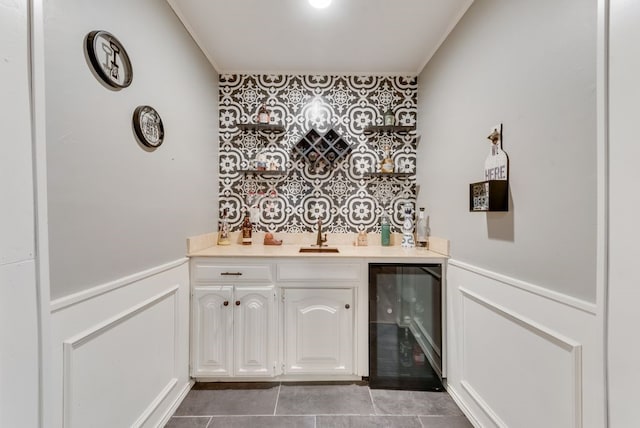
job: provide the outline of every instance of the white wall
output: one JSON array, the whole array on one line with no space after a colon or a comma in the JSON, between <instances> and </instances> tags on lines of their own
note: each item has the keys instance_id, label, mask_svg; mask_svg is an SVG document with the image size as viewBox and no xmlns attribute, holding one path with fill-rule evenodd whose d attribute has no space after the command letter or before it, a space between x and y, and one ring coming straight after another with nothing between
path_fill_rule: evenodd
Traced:
<instances>
[{"instance_id":1,"label":"white wall","mask_svg":"<svg viewBox=\"0 0 640 428\"><path fill-rule=\"evenodd\" d=\"M0 116L2 120L0 140L0 202L0 402L0 427L36 427L39 422L39 381L38 316L35 250L33 172L29 79L30 75L28 49L28 14L26 2L0 0L0 95Z\"/></svg>"},{"instance_id":2,"label":"white wall","mask_svg":"<svg viewBox=\"0 0 640 428\"><path fill-rule=\"evenodd\" d=\"M188 373L189 339L189 275L185 256L186 237L215 230L217 219L218 76L165 1L152 0L126 1L53 0L44 2L47 171L51 276L51 343L49 415L47 426L66 427L162 426L192 385ZM110 91L95 79L84 57L83 44L88 32L99 29L111 32L125 45L133 65L133 82L127 89ZM165 129L165 142L155 151L144 150L136 140L132 128L132 115L136 106L150 104L161 114Z\"/></svg>"},{"instance_id":3,"label":"white wall","mask_svg":"<svg viewBox=\"0 0 640 428\"><path fill-rule=\"evenodd\" d=\"M215 230L217 219L217 75L166 2L151 0L138 1L54 0L45 2L47 134L51 276L52 299L71 295L105 283L177 259L185 254L185 237ZM118 91L107 90L94 77L84 57L83 45L86 34L95 29L110 31L124 44L133 64L133 82L128 88ZM150 104L161 114L165 129L164 144L153 152L147 152L137 143L132 130L132 114L136 106Z\"/></svg>"},{"instance_id":4,"label":"white wall","mask_svg":"<svg viewBox=\"0 0 640 428\"><path fill-rule=\"evenodd\" d=\"M476 0L419 77L418 132L422 137L418 152L419 205L428 207L432 235L450 238L452 258L447 271L447 388L478 427L606 427L605 412L602 277L605 266L599 247L605 245L602 185L606 177L597 158L604 144L598 133L602 119L598 115L598 46L601 26L597 0L573 0L526 2ZM503 147L510 156L510 204L508 213L469 213L469 183L482 181L484 161L490 146L487 136L491 125L504 123Z\"/></svg>"},{"instance_id":5,"label":"white wall","mask_svg":"<svg viewBox=\"0 0 640 428\"><path fill-rule=\"evenodd\" d=\"M640 257L638 246L640 227L638 223L638 209L640 205L640 197L636 187L640 180L640 170L637 164L640 157L640 146L638 142L638 101L640 97L640 85L637 80L640 75L640 48L638 44L640 37L640 3L631 1L610 0L610 99L609 184L610 206L609 218L610 224L609 327L609 341L608 352L610 424L611 428L634 427L638 425L638 386L640 382L640 366L638 362L640 347L637 337L637 328L640 323L640 313L637 306L640 299L640 289L638 285L638 274L635 265Z\"/></svg>"},{"instance_id":6,"label":"white wall","mask_svg":"<svg viewBox=\"0 0 640 428\"><path fill-rule=\"evenodd\" d=\"M420 159L418 205L428 207L432 235L449 237L455 259L527 281L590 302L595 302L596 216L596 0L577 0L514 2L478 0L471 7L419 77L419 108L418 133L423 137L417 152ZM469 183L483 180L484 161L491 147L487 136L492 125L504 123L503 147L510 157L510 205L508 213L469 213Z\"/></svg>"}]
</instances>

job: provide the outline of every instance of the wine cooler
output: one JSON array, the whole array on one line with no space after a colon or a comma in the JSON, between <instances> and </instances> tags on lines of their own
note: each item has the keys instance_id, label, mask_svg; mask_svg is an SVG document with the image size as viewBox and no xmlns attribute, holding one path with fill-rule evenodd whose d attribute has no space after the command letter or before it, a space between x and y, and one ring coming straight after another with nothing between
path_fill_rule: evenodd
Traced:
<instances>
[{"instance_id":1,"label":"wine cooler","mask_svg":"<svg viewBox=\"0 0 640 428\"><path fill-rule=\"evenodd\" d=\"M440 264L369 264L369 387L375 389L395 389L443 391L442 380L442 292L441 288L442 268Z\"/></svg>"}]
</instances>

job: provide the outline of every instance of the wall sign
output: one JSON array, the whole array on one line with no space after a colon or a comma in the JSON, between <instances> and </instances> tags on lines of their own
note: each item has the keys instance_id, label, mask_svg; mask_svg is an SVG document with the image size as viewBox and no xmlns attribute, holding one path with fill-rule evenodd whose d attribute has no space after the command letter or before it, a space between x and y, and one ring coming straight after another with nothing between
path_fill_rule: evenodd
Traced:
<instances>
[{"instance_id":1,"label":"wall sign","mask_svg":"<svg viewBox=\"0 0 640 428\"><path fill-rule=\"evenodd\" d=\"M469 209L473 212L502 211L508 211L508 178L509 174L508 161L508 156L502 149L502 124L493 127L490 134L487 138L491 141L490 153L485 160L484 169L484 177L485 181L470 184L469 193Z\"/></svg>"},{"instance_id":2,"label":"wall sign","mask_svg":"<svg viewBox=\"0 0 640 428\"><path fill-rule=\"evenodd\" d=\"M159 114L154 108L145 105L136 108L133 115L133 124L136 137L142 144L148 147L155 148L162 144L164 136L164 130L163 123Z\"/></svg>"},{"instance_id":3,"label":"wall sign","mask_svg":"<svg viewBox=\"0 0 640 428\"><path fill-rule=\"evenodd\" d=\"M94 70L103 82L110 87L116 89L120 89L128 87L131 83L132 79L132 66L128 55L123 46L116 37L105 31L92 31L87 35L85 46L87 55Z\"/></svg>"},{"instance_id":4,"label":"wall sign","mask_svg":"<svg viewBox=\"0 0 640 428\"><path fill-rule=\"evenodd\" d=\"M493 127L491 134L487 137L492 143L490 152L485 161L484 176L484 180L508 180L508 158L506 153L502 149L502 124Z\"/></svg>"}]
</instances>

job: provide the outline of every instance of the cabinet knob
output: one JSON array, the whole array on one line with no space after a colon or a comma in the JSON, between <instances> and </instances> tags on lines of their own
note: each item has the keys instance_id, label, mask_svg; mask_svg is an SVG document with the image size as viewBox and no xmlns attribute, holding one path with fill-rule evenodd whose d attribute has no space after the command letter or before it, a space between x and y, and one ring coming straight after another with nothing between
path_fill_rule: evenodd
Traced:
<instances>
[{"instance_id":1,"label":"cabinet knob","mask_svg":"<svg viewBox=\"0 0 640 428\"><path fill-rule=\"evenodd\" d=\"M241 303L238 299L235 303L236 306L239 306Z\"/></svg>"},{"instance_id":2,"label":"cabinet knob","mask_svg":"<svg viewBox=\"0 0 640 428\"><path fill-rule=\"evenodd\" d=\"M348 309L350 308L350 305L349 304L345 304L345 308Z\"/></svg>"},{"instance_id":3,"label":"cabinet knob","mask_svg":"<svg viewBox=\"0 0 640 428\"><path fill-rule=\"evenodd\" d=\"M229 305L229 301L224 301L223 304L224 306L228 306Z\"/></svg>"}]
</instances>

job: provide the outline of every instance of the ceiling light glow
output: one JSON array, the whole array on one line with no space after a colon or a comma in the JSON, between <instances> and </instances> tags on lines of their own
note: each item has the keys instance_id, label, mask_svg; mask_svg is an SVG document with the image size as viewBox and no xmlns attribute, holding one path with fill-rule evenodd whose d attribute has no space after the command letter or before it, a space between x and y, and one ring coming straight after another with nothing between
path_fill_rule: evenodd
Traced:
<instances>
[{"instance_id":1,"label":"ceiling light glow","mask_svg":"<svg viewBox=\"0 0 640 428\"><path fill-rule=\"evenodd\" d=\"M325 8L329 6L331 2L331 0L309 0L309 3L315 8L321 9Z\"/></svg>"}]
</instances>

